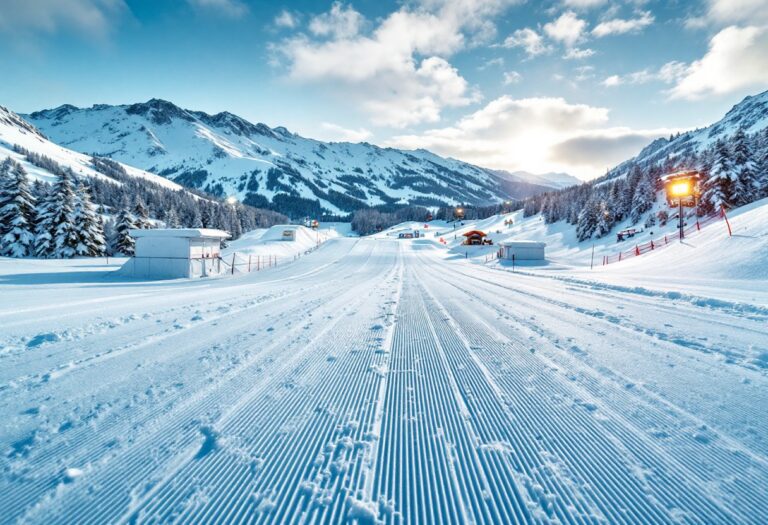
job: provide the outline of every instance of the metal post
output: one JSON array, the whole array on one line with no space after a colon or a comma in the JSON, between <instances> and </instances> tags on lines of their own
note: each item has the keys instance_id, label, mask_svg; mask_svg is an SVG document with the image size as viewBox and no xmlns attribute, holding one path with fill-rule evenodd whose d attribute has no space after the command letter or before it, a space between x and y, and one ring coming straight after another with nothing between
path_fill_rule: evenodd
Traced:
<instances>
[{"instance_id":1,"label":"metal post","mask_svg":"<svg viewBox=\"0 0 768 525\"><path fill-rule=\"evenodd\" d=\"M232 266L231 274L234 275L235 269L235 261L236 253L233 253Z\"/></svg>"},{"instance_id":2,"label":"metal post","mask_svg":"<svg viewBox=\"0 0 768 525\"><path fill-rule=\"evenodd\" d=\"M679 234L680 242L682 242L684 237L684 230L683 213L683 209L682 198L678 198L679 206Z\"/></svg>"},{"instance_id":3,"label":"metal post","mask_svg":"<svg viewBox=\"0 0 768 525\"><path fill-rule=\"evenodd\" d=\"M594 255L594 251L595 247L594 244L592 245L591 256L590 268L591 270L593 269Z\"/></svg>"},{"instance_id":4,"label":"metal post","mask_svg":"<svg viewBox=\"0 0 768 525\"><path fill-rule=\"evenodd\" d=\"M728 229L729 237L733 236L732 235L732 230L723 205L721 205L721 211L724 219L726 223Z\"/></svg>"},{"instance_id":5,"label":"metal post","mask_svg":"<svg viewBox=\"0 0 768 525\"><path fill-rule=\"evenodd\" d=\"M516 257L514 253L513 252L512 256L513 274L515 271L515 265Z\"/></svg>"}]
</instances>

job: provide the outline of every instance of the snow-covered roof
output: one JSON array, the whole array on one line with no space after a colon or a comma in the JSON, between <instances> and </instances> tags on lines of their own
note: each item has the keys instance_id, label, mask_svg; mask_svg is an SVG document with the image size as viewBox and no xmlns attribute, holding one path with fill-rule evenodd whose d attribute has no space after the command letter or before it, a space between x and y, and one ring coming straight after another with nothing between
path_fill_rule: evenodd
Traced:
<instances>
[{"instance_id":1,"label":"snow-covered roof","mask_svg":"<svg viewBox=\"0 0 768 525\"><path fill-rule=\"evenodd\" d=\"M501 246L508 247L524 248L525 247L545 247L546 243L545 242L525 240L521 240L519 241L505 241L501 243L500 242Z\"/></svg>"},{"instance_id":2,"label":"snow-covered roof","mask_svg":"<svg viewBox=\"0 0 768 525\"><path fill-rule=\"evenodd\" d=\"M231 237L229 233L223 230L202 228L188 228L184 229L174 228L168 228L162 229L159 228L155 229L131 229L129 235L135 238L142 237L173 237L196 238L217 238L222 239Z\"/></svg>"}]
</instances>

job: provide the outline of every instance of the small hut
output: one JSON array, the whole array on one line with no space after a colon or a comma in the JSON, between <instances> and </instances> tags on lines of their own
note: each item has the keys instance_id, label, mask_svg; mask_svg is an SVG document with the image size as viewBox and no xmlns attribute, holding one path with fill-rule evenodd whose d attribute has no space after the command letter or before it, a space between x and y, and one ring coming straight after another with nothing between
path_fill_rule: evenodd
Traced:
<instances>
[{"instance_id":1,"label":"small hut","mask_svg":"<svg viewBox=\"0 0 768 525\"><path fill-rule=\"evenodd\" d=\"M462 235L466 238L463 243L465 245L481 245L486 244L485 238L487 237L486 233L479 230L473 230L465 233Z\"/></svg>"},{"instance_id":2,"label":"small hut","mask_svg":"<svg viewBox=\"0 0 768 525\"><path fill-rule=\"evenodd\" d=\"M545 249L546 243L535 241L508 241L501 243L500 255L503 259L520 261L523 260L545 260Z\"/></svg>"},{"instance_id":3,"label":"small hut","mask_svg":"<svg viewBox=\"0 0 768 525\"><path fill-rule=\"evenodd\" d=\"M220 252L221 241L231 236L226 232L221 230L200 228L202 229L146 229L130 230L129 234L135 239L135 255L125 263L120 271L125 275L138 278L153 279L168 279L197 277L217 274L221 271Z\"/></svg>"}]
</instances>

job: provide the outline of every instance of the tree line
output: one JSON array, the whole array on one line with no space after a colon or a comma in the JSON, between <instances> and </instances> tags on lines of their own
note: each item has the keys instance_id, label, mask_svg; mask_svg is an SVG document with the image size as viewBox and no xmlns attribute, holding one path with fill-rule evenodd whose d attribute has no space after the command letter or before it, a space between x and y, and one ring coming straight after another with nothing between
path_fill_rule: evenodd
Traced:
<instances>
[{"instance_id":1,"label":"tree line","mask_svg":"<svg viewBox=\"0 0 768 525\"><path fill-rule=\"evenodd\" d=\"M23 155L28 162L55 175L54 183L50 184L37 180L31 183L24 166L9 157L0 163L0 255L16 257L34 257L62 258L119 254L132 255L134 243L128 232L132 229L153 227L160 221L168 227L214 228L229 231L234 239L245 231L286 222L286 217L273 211L253 208L242 204L231 205L202 194L198 196L183 190L173 190L150 181L129 175L121 164L107 158L91 157L92 168L108 178L78 176L69 168L44 155L15 146L13 150Z\"/></svg>"},{"instance_id":2,"label":"tree line","mask_svg":"<svg viewBox=\"0 0 768 525\"><path fill-rule=\"evenodd\" d=\"M703 216L718 210L722 206L727 209L744 205L768 196L768 128L750 135L740 128L731 137L721 138L699 152L692 148L685 148L680 154L643 162L630 162L623 165L621 174L615 172L594 181L556 191L539 194L524 201L523 208L526 217L540 213L547 224L565 220L576 227L577 238L581 241L594 237L602 237L608 234L617 223L627 220L634 225L644 219L643 226L649 227L659 223L664 224L668 218L667 210L649 214L657 200L657 192L663 189L661 176L683 170L696 170L702 175L701 194L693 213Z\"/></svg>"}]
</instances>

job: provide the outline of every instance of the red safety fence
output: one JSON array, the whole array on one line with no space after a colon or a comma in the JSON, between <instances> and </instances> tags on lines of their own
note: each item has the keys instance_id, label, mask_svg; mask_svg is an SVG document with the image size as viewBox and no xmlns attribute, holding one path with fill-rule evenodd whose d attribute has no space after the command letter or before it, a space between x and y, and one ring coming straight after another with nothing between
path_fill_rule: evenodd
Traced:
<instances>
[{"instance_id":1,"label":"red safety fence","mask_svg":"<svg viewBox=\"0 0 768 525\"><path fill-rule=\"evenodd\" d=\"M664 247L672 243L680 238L680 232L677 228L674 233L670 233L651 240L642 244L637 244L631 249L613 254L603 256L602 266L621 261L633 257L639 256ZM689 226L683 230L683 239L698 232L705 227L723 219L728 227L729 235L731 231L724 209L706 217L698 218L694 224Z\"/></svg>"}]
</instances>

